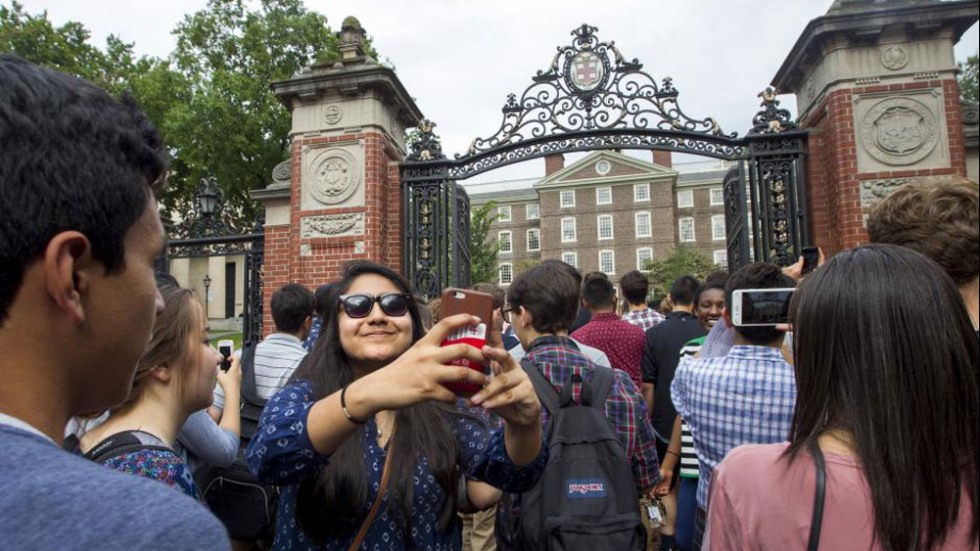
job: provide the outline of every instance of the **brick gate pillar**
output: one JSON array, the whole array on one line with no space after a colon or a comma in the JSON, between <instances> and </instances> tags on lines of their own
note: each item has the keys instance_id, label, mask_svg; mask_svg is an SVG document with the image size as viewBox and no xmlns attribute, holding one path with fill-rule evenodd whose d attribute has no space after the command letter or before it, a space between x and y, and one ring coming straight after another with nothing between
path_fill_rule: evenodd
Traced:
<instances>
[{"instance_id":1,"label":"brick gate pillar","mask_svg":"<svg viewBox=\"0 0 980 551\"><path fill-rule=\"evenodd\" d=\"M271 186L252 195L266 206L264 289L266 334L273 328L269 305L271 294L284 284L295 282L314 288L337 278L341 267L354 258L377 261L401 271L402 257L402 199L399 172L405 149L405 130L421 122L421 112L392 69L379 65L364 54L365 33L355 18L346 19L340 35L340 59L319 62L289 80L272 84L274 92L292 114L291 158L277 167Z\"/></svg>"},{"instance_id":2,"label":"brick gate pillar","mask_svg":"<svg viewBox=\"0 0 980 551\"><path fill-rule=\"evenodd\" d=\"M836 0L827 15L810 22L773 81L780 92L797 94L800 126L811 131L808 182L812 237L831 254L867 242L866 217L870 207L896 187L923 177L966 175L963 123L953 46L980 17L980 7L975 0Z\"/></svg>"}]
</instances>

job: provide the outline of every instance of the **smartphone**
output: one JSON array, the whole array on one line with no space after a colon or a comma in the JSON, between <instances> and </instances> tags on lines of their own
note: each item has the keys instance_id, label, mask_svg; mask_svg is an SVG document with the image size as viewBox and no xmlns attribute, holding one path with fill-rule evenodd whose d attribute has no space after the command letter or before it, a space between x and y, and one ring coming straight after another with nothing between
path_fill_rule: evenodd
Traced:
<instances>
[{"instance_id":1,"label":"smartphone","mask_svg":"<svg viewBox=\"0 0 980 551\"><path fill-rule=\"evenodd\" d=\"M456 331L443 342L441 346L448 346L462 343L470 345L481 350L487 342L489 328L493 318L493 296L489 294L473 291L449 288L445 290L442 296L441 309L441 316L444 318L460 314L469 314L479 317L483 322L477 326L465 328ZM471 397L482 390L481 386L459 383L451 383L444 385L450 390L462 397ZM467 359L455 360L452 365L463 366L485 374L488 366Z\"/></svg>"},{"instance_id":2,"label":"smartphone","mask_svg":"<svg viewBox=\"0 0 980 551\"><path fill-rule=\"evenodd\" d=\"M218 343L218 351L223 357L220 367L223 371L227 371L231 366L230 359L234 352L234 342L230 340L220 340Z\"/></svg>"},{"instance_id":3,"label":"smartphone","mask_svg":"<svg viewBox=\"0 0 980 551\"><path fill-rule=\"evenodd\" d=\"M819 263L820 253L819 248L815 247L807 247L802 249L802 256L804 260L803 270L802 271L803 275L807 275L813 272L818 267Z\"/></svg>"},{"instance_id":4,"label":"smartphone","mask_svg":"<svg viewBox=\"0 0 980 551\"><path fill-rule=\"evenodd\" d=\"M733 293L731 309L733 324L738 327L771 326L789 323L789 308L795 289L762 289L758 290L740 290Z\"/></svg>"}]
</instances>

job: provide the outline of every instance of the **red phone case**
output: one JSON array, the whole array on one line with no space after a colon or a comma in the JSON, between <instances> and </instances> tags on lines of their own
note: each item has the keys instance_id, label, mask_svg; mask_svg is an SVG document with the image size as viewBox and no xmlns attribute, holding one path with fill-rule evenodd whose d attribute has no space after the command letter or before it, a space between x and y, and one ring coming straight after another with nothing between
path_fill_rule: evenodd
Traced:
<instances>
[{"instance_id":1,"label":"red phone case","mask_svg":"<svg viewBox=\"0 0 980 551\"><path fill-rule=\"evenodd\" d=\"M441 344L447 346L463 343L481 350L487 343L489 328L493 315L493 298L490 294L458 289L446 289L442 297L441 312L443 317L449 317L459 314L470 314L478 317L484 322L475 327L470 327L458 330L451 335ZM444 385L459 396L468 397L478 393L482 388L478 385L458 383L449 383ZM472 362L467 359L460 359L451 364L469 368L480 373L486 373L487 367L481 363Z\"/></svg>"}]
</instances>

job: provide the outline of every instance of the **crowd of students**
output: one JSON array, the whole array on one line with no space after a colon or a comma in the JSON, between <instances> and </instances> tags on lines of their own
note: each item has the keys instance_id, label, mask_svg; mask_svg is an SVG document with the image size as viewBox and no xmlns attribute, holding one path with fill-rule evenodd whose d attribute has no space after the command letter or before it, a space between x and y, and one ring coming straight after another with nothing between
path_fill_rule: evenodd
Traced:
<instances>
[{"instance_id":1,"label":"crowd of students","mask_svg":"<svg viewBox=\"0 0 980 551\"><path fill-rule=\"evenodd\" d=\"M951 179L906 186L878 205L867 219L873 244L838 253L805 277L800 266L748 265L730 274L679 278L671 287L668 313L647 307L648 281L639 271L624 275L618 289L603 273L587 274L549 259L519 275L506 291L481 287L495 297L493 320L463 314L442 319L438 304L422 305L402 275L365 260L348 264L339 280L316 291L288 284L272 296L275 333L230 359L226 370L210 341L202 306L191 292L153 270L165 240L155 200L167 174L165 147L139 108L80 80L0 55L0 349L0 488L0 549L391 550L655 551L647 528L655 520L662 550L868 549L886 551L976 550L978 546L978 471L980 462L980 337L977 332L980 261L980 208L976 182ZM789 326L739 327L727 307L738 290L796 288ZM226 490L236 463L276 511L262 520L228 519L248 506ZM442 345L453 333L483 324L488 328L488 346ZM447 384L474 384L479 392L462 400ZM484 373L456 365L461 359L488 365Z\"/></svg>"}]
</instances>

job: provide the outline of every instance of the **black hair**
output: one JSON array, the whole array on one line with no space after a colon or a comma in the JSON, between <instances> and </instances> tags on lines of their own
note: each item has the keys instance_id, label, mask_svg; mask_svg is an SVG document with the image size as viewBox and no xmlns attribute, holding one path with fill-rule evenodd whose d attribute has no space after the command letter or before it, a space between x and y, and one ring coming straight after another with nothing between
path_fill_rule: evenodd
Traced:
<instances>
[{"instance_id":1,"label":"black hair","mask_svg":"<svg viewBox=\"0 0 980 551\"><path fill-rule=\"evenodd\" d=\"M424 456L447 497L443 505L438 529L446 532L455 526L456 518L460 449L447 419L458 412L442 404L424 403L396 412L396 427L389 450L393 455L389 503L393 518L399 523L405 540L411 542L411 521L414 504L414 474L419 456ZM331 536L351 536L364 520L368 497L369 480L364 461L364 445L362 433L358 432L346 440L331 457L329 464L300 483L297 495L296 515L300 528L315 541L321 542ZM370 262L358 261L346 265L342 280L331 288L330 299L334 312L327 316L321 335L310 354L303 360L292 379L309 381L313 388L313 400L318 401L336 393L354 380L353 369L341 343L337 310L340 306L340 296L347 292L358 278L367 275L377 275L389 280L402 292L411 294L411 287L403 277L387 267ZM418 303L414 299L408 303L413 331L413 343L421 339L424 335Z\"/></svg>"},{"instance_id":2,"label":"black hair","mask_svg":"<svg viewBox=\"0 0 980 551\"><path fill-rule=\"evenodd\" d=\"M330 293L334 284L330 283L319 286L314 294L315 304L314 313L323 320L333 311L333 306L329 301L330 297Z\"/></svg>"},{"instance_id":3,"label":"black hair","mask_svg":"<svg viewBox=\"0 0 980 551\"><path fill-rule=\"evenodd\" d=\"M583 282L583 277L581 271L569 264L559 260L551 259L542 262L541 265L550 265L561 269L575 280L576 286L581 286Z\"/></svg>"},{"instance_id":4,"label":"black hair","mask_svg":"<svg viewBox=\"0 0 980 551\"><path fill-rule=\"evenodd\" d=\"M314 294L304 285L292 283L284 286L274 292L270 302L272 316L277 331L281 333L294 334L299 333L307 319L313 315L315 307L315 301Z\"/></svg>"},{"instance_id":5,"label":"black hair","mask_svg":"<svg viewBox=\"0 0 980 551\"><path fill-rule=\"evenodd\" d=\"M602 278L593 278L584 284L582 294L583 299L590 309L594 310L611 308L615 306L615 288L613 284L610 280Z\"/></svg>"},{"instance_id":6,"label":"black hair","mask_svg":"<svg viewBox=\"0 0 980 551\"><path fill-rule=\"evenodd\" d=\"M692 276L682 276L672 283L670 291L670 296L672 301L675 306L689 306L693 305L700 286L699 280Z\"/></svg>"},{"instance_id":7,"label":"black hair","mask_svg":"<svg viewBox=\"0 0 980 551\"><path fill-rule=\"evenodd\" d=\"M635 270L626 274L621 278L620 283L624 296L630 305L640 305L646 303L649 293L649 280L647 276L641 272Z\"/></svg>"},{"instance_id":8,"label":"black hair","mask_svg":"<svg viewBox=\"0 0 980 551\"><path fill-rule=\"evenodd\" d=\"M710 279L700 287L695 298L694 304L697 305L700 301L701 296L706 292L712 290L720 290L725 293L727 298L726 288L727 284L727 274L725 278L717 278L717 277Z\"/></svg>"},{"instance_id":9,"label":"black hair","mask_svg":"<svg viewBox=\"0 0 980 551\"><path fill-rule=\"evenodd\" d=\"M510 308L522 307L530 311L533 317L533 328L541 334L553 334L566 332L575 321L579 311L580 285L569 271L570 265L558 262L544 262L519 275L508 289L507 298Z\"/></svg>"},{"instance_id":10,"label":"black hair","mask_svg":"<svg viewBox=\"0 0 980 551\"><path fill-rule=\"evenodd\" d=\"M125 269L124 239L129 229L141 218L157 186L161 184L167 167L165 150L158 133L132 99L115 100L106 92L82 80L32 64L14 55L0 55L0 226L0 325L4 322L23 281L24 271L41 256L51 239L64 231L79 231L90 241L93 257L104 265L108 273L117 273Z\"/></svg>"},{"instance_id":11,"label":"black hair","mask_svg":"<svg viewBox=\"0 0 980 551\"><path fill-rule=\"evenodd\" d=\"M980 349L971 320L955 284L937 264L915 251L892 246L872 245L841 253L807 278L795 294L791 307L795 333L795 366L798 394L787 457L794 460L826 431L845 430L850 433L867 482L873 509L876 541L884 551L933 550L945 544L964 507L970 507L972 547L978 542L978 467L980 463L980 397ZM960 498L965 493L970 503Z\"/></svg>"},{"instance_id":12,"label":"black hair","mask_svg":"<svg viewBox=\"0 0 980 551\"><path fill-rule=\"evenodd\" d=\"M742 267L729 277L726 287L726 304L730 310L733 303L732 297L734 292L740 290L796 288L796 281L784 274L778 266L768 263L754 263ZM784 337L785 333L773 327L734 327L736 332L751 343L758 346L763 346L772 344L777 340Z\"/></svg>"}]
</instances>

